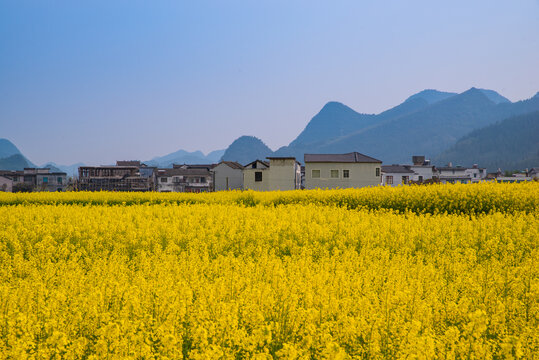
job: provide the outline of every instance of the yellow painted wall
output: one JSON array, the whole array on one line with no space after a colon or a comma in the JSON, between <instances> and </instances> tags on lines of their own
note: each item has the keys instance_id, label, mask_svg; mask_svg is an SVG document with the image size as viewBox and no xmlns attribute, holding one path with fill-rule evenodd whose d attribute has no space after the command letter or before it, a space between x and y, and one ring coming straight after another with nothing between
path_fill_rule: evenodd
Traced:
<instances>
[{"instance_id":1,"label":"yellow painted wall","mask_svg":"<svg viewBox=\"0 0 539 360\"><path fill-rule=\"evenodd\" d=\"M376 168L381 168L381 163L305 163L305 189L326 188L357 188L369 186L375 186L381 184L381 169L379 176L376 176ZM339 178L330 178L330 170L339 170ZM320 178L312 178L312 170L320 170ZM343 170L349 170L350 174L350 178L343 178Z\"/></svg>"},{"instance_id":2,"label":"yellow painted wall","mask_svg":"<svg viewBox=\"0 0 539 360\"><path fill-rule=\"evenodd\" d=\"M269 191L269 181L270 183L269 174L269 168L261 169L255 169L247 168L243 170L243 179L244 189L250 189L258 191ZM258 171L262 172L262 181L258 182L255 181L255 172L260 172Z\"/></svg>"},{"instance_id":3,"label":"yellow painted wall","mask_svg":"<svg viewBox=\"0 0 539 360\"><path fill-rule=\"evenodd\" d=\"M299 188L297 179L298 180L301 174L299 168L299 164L293 159L270 159L269 189L273 191L274 190L293 190Z\"/></svg>"}]
</instances>

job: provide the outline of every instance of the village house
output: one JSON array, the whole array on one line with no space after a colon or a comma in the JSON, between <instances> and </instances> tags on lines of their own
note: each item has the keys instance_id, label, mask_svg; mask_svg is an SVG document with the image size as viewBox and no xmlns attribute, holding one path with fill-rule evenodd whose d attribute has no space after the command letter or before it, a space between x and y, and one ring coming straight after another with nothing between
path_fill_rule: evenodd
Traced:
<instances>
[{"instance_id":1,"label":"village house","mask_svg":"<svg viewBox=\"0 0 539 360\"><path fill-rule=\"evenodd\" d=\"M260 191L289 190L301 189L301 164L293 157L268 157L269 162L256 160L244 167L243 172L243 176L244 188Z\"/></svg>"},{"instance_id":2,"label":"village house","mask_svg":"<svg viewBox=\"0 0 539 360\"><path fill-rule=\"evenodd\" d=\"M470 168L459 166L454 167L450 162L447 166L443 167L437 167L439 181L442 183L454 183L474 183L479 182L487 178L487 174L486 169L480 168L475 164Z\"/></svg>"},{"instance_id":3,"label":"village house","mask_svg":"<svg viewBox=\"0 0 539 360\"><path fill-rule=\"evenodd\" d=\"M214 191L233 190L239 190L243 189L243 171L244 167L240 164L236 162L228 161L222 161L212 169L214 186Z\"/></svg>"},{"instance_id":4,"label":"village house","mask_svg":"<svg viewBox=\"0 0 539 360\"><path fill-rule=\"evenodd\" d=\"M0 191L3 192L12 192L13 182L13 181L11 178L0 175Z\"/></svg>"},{"instance_id":5,"label":"village house","mask_svg":"<svg viewBox=\"0 0 539 360\"><path fill-rule=\"evenodd\" d=\"M382 184L395 187L396 186L409 184L415 174L407 165L381 165L382 177Z\"/></svg>"},{"instance_id":6,"label":"village house","mask_svg":"<svg viewBox=\"0 0 539 360\"><path fill-rule=\"evenodd\" d=\"M77 183L78 190L85 191L151 191L155 189L155 168L147 166L139 161L117 161L116 165L100 166L85 166L79 167L79 177Z\"/></svg>"},{"instance_id":7,"label":"village house","mask_svg":"<svg viewBox=\"0 0 539 360\"><path fill-rule=\"evenodd\" d=\"M60 191L65 191L67 186L67 174L64 172L51 172L49 168L24 168L24 171L12 171L6 170L0 171L0 176L7 178L11 181L11 187L6 182L6 190L9 186L13 192L22 190L27 191L47 191L51 192Z\"/></svg>"},{"instance_id":8,"label":"village house","mask_svg":"<svg viewBox=\"0 0 539 360\"><path fill-rule=\"evenodd\" d=\"M249 189L259 191L269 191L269 162L260 160L256 160L244 166L243 173L243 177L244 189Z\"/></svg>"},{"instance_id":9,"label":"village house","mask_svg":"<svg viewBox=\"0 0 539 360\"><path fill-rule=\"evenodd\" d=\"M356 152L342 154L304 154L305 170L305 189L326 188L330 189L339 188L359 188L369 186L375 186L381 184L381 167L382 161L376 159Z\"/></svg>"},{"instance_id":10,"label":"village house","mask_svg":"<svg viewBox=\"0 0 539 360\"><path fill-rule=\"evenodd\" d=\"M156 174L157 184L156 191L163 192L191 192L196 193L213 191L213 178L212 174L209 170L201 168L190 169L177 167L178 168L166 169L158 169Z\"/></svg>"},{"instance_id":11,"label":"village house","mask_svg":"<svg viewBox=\"0 0 539 360\"><path fill-rule=\"evenodd\" d=\"M437 177L437 172L435 167L430 164L430 160L426 160L424 156L412 156L412 165L407 166L413 173L410 178L410 181L417 183L423 183L427 181L431 181L432 179Z\"/></svg>"}]
</instances>

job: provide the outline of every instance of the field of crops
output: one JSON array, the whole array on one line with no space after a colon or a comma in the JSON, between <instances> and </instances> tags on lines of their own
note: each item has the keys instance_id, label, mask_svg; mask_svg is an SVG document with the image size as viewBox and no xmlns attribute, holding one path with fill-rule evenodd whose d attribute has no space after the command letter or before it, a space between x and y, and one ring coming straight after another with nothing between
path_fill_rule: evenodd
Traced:
<instances>
[{"instance_id":1,"label":"field of crops","mask_svg":"<svg viewBox=\"0 0 539 360\"><path fill-rule=\"evenodd\" d=\"M539 357L539 182L520 184L437 185L349 190L277 192L273 193L233 192L206 194L76 193L0 194L0 359L390 359L531 359Z\"/></svg>"}]
</instances>

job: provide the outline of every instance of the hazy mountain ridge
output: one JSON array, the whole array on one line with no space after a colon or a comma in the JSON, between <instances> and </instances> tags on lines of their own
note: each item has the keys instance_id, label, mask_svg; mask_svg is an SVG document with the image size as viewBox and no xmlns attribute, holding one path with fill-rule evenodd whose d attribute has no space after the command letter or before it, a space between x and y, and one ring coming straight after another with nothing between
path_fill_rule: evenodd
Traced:
<instances>
[{"instance_id":1,"label":"hazy mountain ridge","mask_svg":"<svg viewBox=\"0 0 539 360\"><path fill-rule=\"evenodd\" d=\"M30 162L21 154L16 154L3 158L0 159L0 169L3 170L14 170L19 171L29 167L34 167L34 165Z\"/></svg>"},{"instance_id":2,"label":"hazy mountain ridge","mask_svg":"<svg viewBox=\"0 0 539 360\"><path fill-rule=\"evenodd\" d=\"M498 169L511 170L530 168L539 165L539 111L509 118L491 125L474 131L460 139L451 147L432 160L439 164L445 164L452 161L454 165L470 166L476 163L492 172Z\"/></svg>"},{"instance_id":3,"label":"hazy mountain ridge","mask_svg":"<svg viewBox=\"0 0 539 360\"><path fill-rule=\"evenodd\" d=\"M303 131L288 145L280 148L274 152L259 139L253 136L242 136L237 139L225 150L216 150L205 155L200 151L190 151L181 150L144 162L151 166L170 167L174 164L216 163L222 160L237 161L244 165L256 159L264 159L268 156L294 156L302 162L304 153L342 153L358 151L382 160L386 163L407 163L412 154L423 154L434 159L444 159L442 155L466 139L476 131L508 118L539 111L539 92L532 98L513 103L493 90L472 88L460 94L439 91L430 89L422 91L409 97L399 105L378 114L366 114L360 113L339 102L328 102L307 124ZM13 143L6 139L0 139L0 156L0 169L21 170L25 167L36 167L19 150ZM70 175L76 174L81 163L70 165L58 165L50 161L44 166L63 171ZM457 151L452 161L457 163L461 162Z\"/></svg>"},{"instance_id":4,"label":"hazy mountain ridge","mask_svg":"<svg viewBox=\"0 0 539 360\"><path fill-rule=\"evenodd\" d=\"M225 150L216 150L209 153L205 155L200 151L189 152L184 150L180 150L160 157L156 157L151 160L143 162L150 166L167 167L172 167L172 164L203 164L214 163L218 162L225 152Z\"/></svg>"},{"instance_id":5,"label":"hazy mountain ridge","mask_svg":"<svg viewBox=\"0 0 539 360\"><path fill-rule=\"evenodd\" d=\"M253 136L242 136L235 140L226 150L221 160L226 161L235 161L243 165L245 165L257 159L263 160L267 157L273 155L274 153L269 147L258 138Z\"/></svg>"}]
</instances>

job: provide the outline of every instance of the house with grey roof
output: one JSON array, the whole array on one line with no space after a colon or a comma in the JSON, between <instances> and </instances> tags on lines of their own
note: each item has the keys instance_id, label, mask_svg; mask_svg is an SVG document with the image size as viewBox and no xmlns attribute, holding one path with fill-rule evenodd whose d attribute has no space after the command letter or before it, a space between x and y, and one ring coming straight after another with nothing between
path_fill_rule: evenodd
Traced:
<instances>
[{"instance_id":1,"label":"house with grey roof","mask_svg":"<svg viewBox=\"0 0 539 360\"><path fill-rule=\"evenodd\" d=\"M359 188L369 186L381 185L381 167L382 161L357 152L353 152L342 154L304 154L305 172L305 189L325 188L329 189L342 188Z\"/></svg>"},{"instance_id":2,"label":"house with grey roof","mask_svg":"<svg viewBox=\"0 0 539 360\"><path fill-rule=\"evenodd\" d=\"M196 193L213 191L213 176L211 172L206 169L165 168L167 169L157 169L156 176L156 191L161 192L191 192Z\"/></svg>"},{"instance_id":3,"label":"house with grey roof","mask_svg":"<svg viewBox=\"0 0 539 360\"><path fill-rule=\"evenodd\" d=\"M479 168L478 165L473 165L472 167L454 166L450 163L447 166L437 167L438 176L440 183L474 183L479 182L487 178L487 173L485 168Z\"/></svg>"},{"instance_id":4,"label":"house with grey roof","mask_svg":"<svg viewBox=\"0 0 539 360\"><path fill-rule=\"evenodd\" d=\"M408 166L404 165L399 165L396 164L392 165L381 165L382 177L382 185L392 186L407 185L415 174Z\"/></svg>"}]
</instances>

